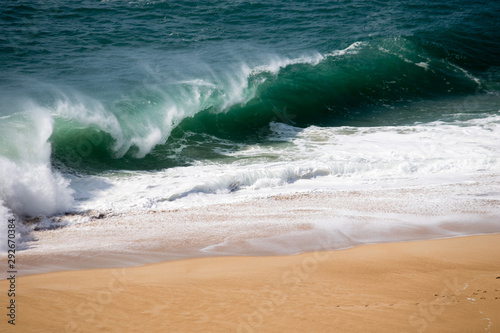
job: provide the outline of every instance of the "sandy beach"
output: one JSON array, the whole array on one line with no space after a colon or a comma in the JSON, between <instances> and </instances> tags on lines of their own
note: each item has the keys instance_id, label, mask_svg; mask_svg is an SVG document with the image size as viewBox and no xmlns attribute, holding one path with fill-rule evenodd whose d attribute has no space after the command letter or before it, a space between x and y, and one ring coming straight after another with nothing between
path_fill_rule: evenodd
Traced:
<instances>
[{"instance_id":1,"label":"sandy beach","mask_svg":"<svg viewBox=\"0 0 500 333\"><path fill-rule=\"evenodd\" d=\"M16 327L8 327L5 318L1 323L2 331L45 332L331 332L500 332L500 234L494 234L427 241L366 245L344 250L324 252L312 252L291 256L233 257L200 258L172 261L138 267L70 271L24 276L17 279L18 294L16 298L17 310ZM8 290L7 280L0 283L2 290Z\"/></svg>"},{"instance_id":2,"label":"sandy beach","mask_svg":"<svg viewBox=\"0 0 500 333\"><path fill-rule=\"evenodd\" d=\"M237 332L357 332L500 332L500 55L498 21L500 1L282 1L22 1L3 1L0 11L0 236L0 332L41 333L90 332Z\"/></svg>"}]
</instances>

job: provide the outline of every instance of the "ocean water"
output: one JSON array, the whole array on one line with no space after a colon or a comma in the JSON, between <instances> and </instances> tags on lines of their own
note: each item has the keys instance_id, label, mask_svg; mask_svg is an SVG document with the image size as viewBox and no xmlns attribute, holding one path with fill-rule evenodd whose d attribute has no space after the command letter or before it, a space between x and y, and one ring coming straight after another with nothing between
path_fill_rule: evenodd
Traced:
<instances>
[{"instance_id":1,"label":"ocean water","mask_svg":"<svg viewBox=\"0 0 500 333\"><path fill-rule=\"evenodd\" d=\"M460 192L442 196L442 209L458 197L467 196L498 203L500 196L500 36L500 2L496 1L320 1L118 1L48 1L18 0L0 3L0 220L41 217L39 228L52 228L56 223L51 217L93 211L108 215L151 209L169 209L238 201L256 197L305 191L333 191L396 188L431 188L438 185L476 183L475 193ZM478 216L477 221L500 217L493 203ZM423 221L427 218L412 212L411 221Z\"/></svg>"}]
</instances>

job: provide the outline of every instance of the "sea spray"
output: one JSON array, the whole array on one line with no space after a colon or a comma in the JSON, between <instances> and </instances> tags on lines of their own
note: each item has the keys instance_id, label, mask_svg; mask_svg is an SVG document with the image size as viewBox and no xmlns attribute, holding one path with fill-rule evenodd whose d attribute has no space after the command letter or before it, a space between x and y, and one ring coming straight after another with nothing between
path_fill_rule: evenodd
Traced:
<instances>
[{"instance_id":1,"label":"sea spray","mask_svg":"<svg viewBox=\"0 0 500 333\"><path fill-rule=\"evenodd\" d=\"M464 69L433 58L420 49L421 45L413 39L395 38L362 43L357 42L342 50L293 58L273 57L267 63L251 67L244 63L228 72L224 71L193 79L176 80L155 76L151 82L145 82L112 101L100 101L84 94L61 89L55 92L50 109L55 119L55 126L51 141L53 145L53 159L71 168L86 172L93 169L158 169L185 164L187 160L197 160L196 156L182 158L171 149L186 139L187 132L240 142L262 140L269 134L268 125L273 121L304 127L315 125L325 126L356 125L370 117L382 119L380 113L391 115L391 108L397 107L401 110L415 101L439 97L455 96L481 91L481 84L476 77ZM187 140L183 144L194 145L198 143ZM418 119L418 114L410 116Z\"/></svg>"},{"instance_id":2,"label":"sea spray","mask_svg":"<svg viewBox=\"0 0 500 333\"><path fill-rule=\"evenodd\" d=\"M72 191L69 187L69 182L58 172L52 169L50 160L51 154L51 146L48 141L53 129L53 119L46 111L31 103L25 103L23 112L16 113L2 119L1 125L2 133L2 154L0 158L0 199L5 209L15 216L21 218L42 215L49 216L57 213L61 213L71 208L73 203Z\"/></svg>"}]
</instances>

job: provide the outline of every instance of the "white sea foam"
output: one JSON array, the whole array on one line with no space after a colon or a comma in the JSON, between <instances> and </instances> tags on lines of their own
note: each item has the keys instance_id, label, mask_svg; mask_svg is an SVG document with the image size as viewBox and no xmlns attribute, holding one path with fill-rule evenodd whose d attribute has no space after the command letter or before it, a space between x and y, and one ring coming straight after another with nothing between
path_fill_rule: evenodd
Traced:
<instances>
[{"instance_id":1,"label":"white sea foam","mask_svg":"<svg viewBox=\"0 0 500 333\"><path fill-rule=\"evenodd\" d=\"M2 135L9 140L2 143L2 156L0 156L0 214L2 229L9 218L18 221L25 217L44 215L48 216L63 212L71 208L73 204L72 191L69 187L69 182L62 175L52 170L50 162L51 149L48 140L52 132L53 121L49 115L33 104L26 104L26 113L19 113L3 119L1 126ZM17 227L18 239L18 249L20 249L29 231L19 223ZM6 243L2 241L2 250Z\"/></svg>"},{"instance_id":2,"label":"white sea foam","mask_svg":"<svg viewBox=\"0 0 500 333\"><path fill-rule=\"evenodd\" d=\"M2 134L9 139L5 144L6 154L0 157L0 198L11 212L19 216L32 216L40 214L47 215L57 213L69 208L72 204L72 192L68 187L68 182L58 173L52 171L50 162L51 148L48 139L52 133L53 123L52 117L34 105L30 104L26 106L27 112L23 114L15 114L2 123Z\"/></svg>"},{"instance_id":3,"label":"white sea foam","mask_svg":"<svg viewBox=\"0 0 500 333\"><path fill-rule=\"evenodd\" d=\"M73 180L72 187L79 193L86 193L77 204L80 209L99 209L119 212L140 209L165 209L238 200L254 196L284 193L314 188L329 190L357 189L430 185L465 182L481 175L495 174L500 168L500 147L497 139L500 134L500 116L491 116L486 118L448 123L438 122L409 126L319 128L314 126L302 129L279 123L271 123L271 143L247 145L238 150L223 152L227 156L235 158L233 163L201 163L187 167L177 167L153 173L121 173L103 177L93 177Z\"/></svg>"}]
</instances>

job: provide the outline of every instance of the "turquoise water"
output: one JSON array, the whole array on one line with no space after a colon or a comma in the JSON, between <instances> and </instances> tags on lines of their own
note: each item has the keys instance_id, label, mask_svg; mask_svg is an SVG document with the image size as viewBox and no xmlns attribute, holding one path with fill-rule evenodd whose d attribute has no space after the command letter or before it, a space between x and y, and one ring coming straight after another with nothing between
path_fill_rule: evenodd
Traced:
<instances>
[{"instance_id":1,"label":"turquoise water","mask_svg":"<svg viewBox=\"0 0 500 333\"><path fill-rule=\"evenodd\" d=\"M97 196L75 185L87 177L104 177L96 187L105 190L113 187L113 174L133 171L143 175L172 169L184 173L189 168L226 165L234 168L257 161L270 166L276 161L292 163L298 151L288 154L291 140L302 130L317 127L329 129L404 126L405 130L420 124L456 124L479 128L498 122L500 79L500 2L459 0L440 3L433 1L203 1L3 1L0 7L0 109L1 199L6 213L24 216L49 215L77 209L79 203ZM255 185L255 181L240 182L228 181L224 186L194 185L186 193L202 187L204 193L216 193L221 186L231 191ZM269 147L265 154L250 157L240 152L249 147ZM287 175L279 180L289 184L297 178ZM478 136L477 147L491 144ZM492 153L492 169L496 168L496 153ZM480 125L470 125L479 119L487 119ZM285 136L276 141L276 129Z\"/></svg>"}]
</instances>

